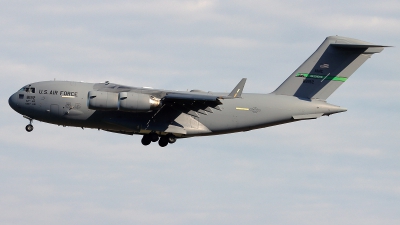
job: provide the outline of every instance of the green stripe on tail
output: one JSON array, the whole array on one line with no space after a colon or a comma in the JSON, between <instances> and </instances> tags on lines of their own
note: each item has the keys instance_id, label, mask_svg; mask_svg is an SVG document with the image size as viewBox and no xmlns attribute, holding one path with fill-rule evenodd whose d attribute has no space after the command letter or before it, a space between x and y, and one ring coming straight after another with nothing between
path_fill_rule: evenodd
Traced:
<instances>
[{"instance_id":1,"label":"green stripe on tail","mask_svg":"<svg viewBox=\"0 0 400 225\"><path fill-rule=\"evenodd\" d=\"M312 74L304 73L298 73L297 72L296 77L301 77L317 79L328 80L344 82L349 78L344 77L332 76L328 76Z\"/></svg>"}]
</instances>

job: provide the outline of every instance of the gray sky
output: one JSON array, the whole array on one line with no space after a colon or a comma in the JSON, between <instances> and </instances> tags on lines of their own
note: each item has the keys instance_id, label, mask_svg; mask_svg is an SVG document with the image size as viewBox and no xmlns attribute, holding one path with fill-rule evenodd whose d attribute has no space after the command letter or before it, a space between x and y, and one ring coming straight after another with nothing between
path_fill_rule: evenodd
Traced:
<instances>
[{"instance_id":1,"label":"gray sky","mask_svg":"<svg viewBox=\"0 0 400 225\"><path fill-rule=\"evenodd\" d=\"M0 14L0 76L3 81L0 126L0 224L300 224L400 224L400 117L400 81L397 68L400 61L400 1L338 1L327 3L320 1L236 1L163 1L159 0L135 1L61 1L1 1ZM164 149L155 144L145 147L140 144L140 136L127 136L80 128L65 128L34 121L35 129L31 134L23 129L28 122L7 105L8 97L27 83L52 79L94 82L108 81L134 86L147 86L177 90L196 89L215 91L230 91L242 77L248 77L245 92L270 93L280 84L330 35L348 36L377 44L396 46L373 56L343 85L329 98L328 102L348 108L348 112L318 119L236 134L182 140Z\"/></svg>"}]
</instances>

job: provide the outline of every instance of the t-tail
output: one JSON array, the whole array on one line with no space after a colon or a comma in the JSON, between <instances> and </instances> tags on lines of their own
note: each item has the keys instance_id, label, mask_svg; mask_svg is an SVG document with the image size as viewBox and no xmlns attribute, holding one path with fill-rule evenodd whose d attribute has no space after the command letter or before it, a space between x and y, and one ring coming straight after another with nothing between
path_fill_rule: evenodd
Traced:
<instances>
[{"instance_id":1,"label":"t-tail","mask_svg":"<svg viewBox=\"0 0 400 225\"><path fill-rule=\"evenodd\" d=\"M273 92L273 94L294 96L307 99L318 99L325 100L343 83L373 54L381 52L385 46L372 44L367 42L345 37L335 36L331 36L326 38L322 44L292 75Z\"/></svg>"}]
</instances>

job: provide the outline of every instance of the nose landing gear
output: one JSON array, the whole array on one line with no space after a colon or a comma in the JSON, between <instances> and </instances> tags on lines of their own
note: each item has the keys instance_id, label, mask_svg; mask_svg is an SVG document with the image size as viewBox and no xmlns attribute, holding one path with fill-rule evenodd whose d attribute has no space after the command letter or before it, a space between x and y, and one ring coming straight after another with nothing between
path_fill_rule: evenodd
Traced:
<instances>
[{"instance_id":1,"label":"nose landing gear","mask_svg":"<svg viewBox=\"0 0 400 225\"><path fill-rule=\"evenodd\" d=\"M29 132L33 131L34 127L32 126L34 125L28 124L25 128L27 132Z\"/></svg>"},{"instance_id":2,"label":"nose landing gear","mask_svg":"<svg viewBox=\"0 0 400 225\"><path fill-rule=\"evenodd\" d=\"M32 124L33 119L29 117L25 116L23 117L27 119L31 122L25 127L25 128L27 132L29 132L33 131L34 128Z\"/></svg>"}]
</instances>

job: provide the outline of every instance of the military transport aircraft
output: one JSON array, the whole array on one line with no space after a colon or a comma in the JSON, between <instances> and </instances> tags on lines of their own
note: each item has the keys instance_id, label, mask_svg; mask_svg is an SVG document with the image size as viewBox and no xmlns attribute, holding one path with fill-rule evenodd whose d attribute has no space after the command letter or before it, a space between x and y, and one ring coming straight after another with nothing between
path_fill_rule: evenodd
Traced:
<instances>
[{"instance_id":1,"label":"military transport aircraft","mask_svg":"<svg viewBox=\"0 0 400 225\"><path fill-rule=\"evenodd\" d=\"M107 81L103 83L90 83L63 81L47 81L28 84L12 95L9 99L9 105L31 122L25 127L28 132L33 131L32 121L37 120L58 125L91 128L129 135L138 134L143 136L141 141L143 145L148 145L152 142L157 142L162 147L174 142L178 139L199 136L216 135L250 130L303 120L314 119L332 114L347 111L344 108L327 103L326 99L362 65L372 54L381 52L385 46L377 45L355 39L337 36L331 36L326 38L319 48L272 93L268 94L248 94L242 93L246 81L244 77L230 93L224 93L206 92L198 90L186 91L174 91L158 89L143 88L114 84Z\"/></svg>"}]
</instances>

